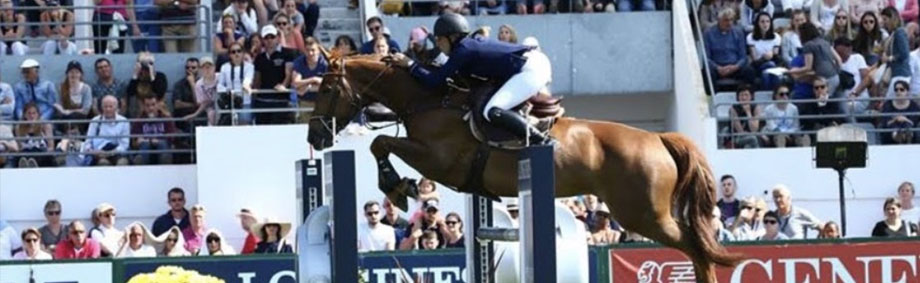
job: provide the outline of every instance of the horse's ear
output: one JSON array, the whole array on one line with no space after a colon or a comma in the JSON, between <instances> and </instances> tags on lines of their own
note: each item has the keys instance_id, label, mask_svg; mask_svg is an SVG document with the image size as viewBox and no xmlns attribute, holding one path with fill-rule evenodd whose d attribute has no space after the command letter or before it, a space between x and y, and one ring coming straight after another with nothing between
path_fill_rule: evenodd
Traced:
<instances>
[{"instance_id":1,"label":"horse's ear","mask_svg":"<svg viewBox=\"0 0 920 283\"><path fill-rule=\"evenodd\" d=\"M325 48L322 44L318 44L320 51L323 56L326 60L328 63L332 57L332 56L326 47Z\"/></svg>"}]
</instances>

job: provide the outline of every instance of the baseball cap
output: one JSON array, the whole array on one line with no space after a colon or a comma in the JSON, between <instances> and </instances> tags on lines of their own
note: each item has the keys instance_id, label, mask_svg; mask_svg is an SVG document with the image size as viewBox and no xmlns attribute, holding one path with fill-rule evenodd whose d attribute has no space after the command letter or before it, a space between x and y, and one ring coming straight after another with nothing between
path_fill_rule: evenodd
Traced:
<instances>
[{"instance_id":1,"label":"baseball cap","mask_svg":"<svg viewBox=\"0 0 920 283\"><path fill-rule=\"evenodd\" d=\"M71 60L67 65L66 72L68 72L75 69L79 71L81 73L83 73L82 65L77 61L75 60Z\"/></svg>"},{"instance_id":2,"label":"baseball cap","mask_svg":"<svg viewBox=\"0 0 920 283\"><path fill-rule=\"evenodd\" d=\"M275 26L273 25L265 25L261 30L261 36L264 37L268 36L269 35L273 35L277 36L278 32Z\"/></svg>"},{"instance_id":3,"label":"baseball cap","mask_svg":"<svg viewBox=\"0 0 920 283\"><path fill-rule=\"evenodd\" d=\"M434 209L435 211L439 210L439 201L436 199L428 199L430 200L426 200L423 204L423 208L427 211Z\"/></svg>"},{"instance_id":4,"label":"baseball cap","mask_svg":"<svg viewBox=\"0 0 920 283\"><path fill-rule=\"evenodd\" d=\"M23 61L20 67L22 69L39 67L40 66L39 62L33 59L29 58Z\"/></svg>"},{"instance_id":5,"label":"baseball cap","mask_svg":"<svg viewBox=\"0 0 920 283\"><path fill-rule=\"evenodd\" d=\"M213 58L210 56L204 56L199 59L200 64L203 65L207 63L212 65L213 66L215 65L214 62Z\"/></svg>"}]
</instances>

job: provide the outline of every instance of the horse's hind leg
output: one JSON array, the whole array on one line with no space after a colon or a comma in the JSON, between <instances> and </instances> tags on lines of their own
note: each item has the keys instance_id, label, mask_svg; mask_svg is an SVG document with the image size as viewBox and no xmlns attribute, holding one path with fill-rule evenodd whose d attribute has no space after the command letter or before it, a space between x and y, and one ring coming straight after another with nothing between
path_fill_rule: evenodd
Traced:
<instances>
[{"instance_id":1,"label":"horse's hind leg","mask_svg":"<svg viewBox=\"0 0 920 283\"><path fill-rule=\"evenodd\" d=\"M379 181L378 185L381 191L385 193L392 203L396 205L407 212L407 197L415 197L417 193L415 186L415 180L405 178L401 178L392 165L389 160L389 154L393 153L413 168L430 168L433 158L425 154L429 151L427 146L409 139L380 135L374 139L371 145L371 151L377 161Z\"/></svg>"},{"instance_id":2,"label":"horse's hind leg","mask_svg":"<svg viewBox=\"0 0 920 283\"><path fill-rule=\"evenodd\" d=\"M692 261L697 282L707 282L705 283L717 282L712 265L703 255L700 251L694 249L690 240L681 229L679 224L670 216L659 216L657 221L659 225L647 225L636 231L650 239L669 247L683 251L686 255L692 255L690 259Z\"/></svg>"}]
</instances>

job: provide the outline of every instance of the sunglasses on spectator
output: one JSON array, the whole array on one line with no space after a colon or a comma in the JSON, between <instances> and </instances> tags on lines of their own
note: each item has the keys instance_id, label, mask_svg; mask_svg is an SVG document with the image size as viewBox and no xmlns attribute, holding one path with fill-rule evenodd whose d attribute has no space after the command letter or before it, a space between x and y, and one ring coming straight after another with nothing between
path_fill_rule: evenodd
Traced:
<instances>
[{"instance_id":1,"label":"sunglasses on spectator","mask_svg":"<svg viewBox=\"0 0 920 283\"><path fill-rule=\"evenodd\" d=\"M287 26L288 24L288 22L284 21L282 22L276 22L275 25L280 26Z\"/></svg>"},{"instance_id":2,"label":"sunglasses on spectator","mask_svg":"<svg viewBox=\"0 0 920 283\"><path fill-rule=\"evenodd\" d=\"M218 238L209 238L205 241L208 243L216 242L219 243L220 241L220 239Z\"/></svg>"},{"instance_id":3,"label":"sunglasses on spectator","mask_svg":"<svg viewBox=\"0 0 920 283\"><path fill-rule=\"evenodd\" d=\"M232 54L237 54L242 53L242 50L240 49L231 49L229 52Z\"/></svg>"},{"instance_id":4,"label":"sunglasses on spectator","mask_svg":"<svg viewBox=\"0 0 920 283\"><path fill-rule=\"evenodd\" d=\"M54 216L62 214L61 213L60 209L55 211L45 211L46 215L50 216Z\"/></svg>"},{"instance_id":5,"label":"sunglasses on spectator","mask_svg":"<svg viewBox=\"0 0 920 283\"><path fill-rule=\"evenodd\" d=\"M264 39L275 39L276 37L277 36L273 35L269 34L271 35L267 35L262 38Z\"/></svg>"},{"instance_id":6,"label":"sunglasses on spectator","mask_svg":"<svg viewBox=\"0 0 920 283\"><path fill-rule=\"evenodd\" d=\"M168 238L164 241L169 242L177 242L177 238Z\"/></svg>"},{"instance_id":7,"label":"sunglasses on spectator","mask_svg":"<svg viewBox=\"0 0 920 283\"><path fill-rule=\"evenodd\" d=\"M104 216L102 217L114 217L117 215L114 213L107 213L102 215Z\"/></svg>"},{"instance_id":8,"label":"sunglasses on spectator","mask_svg":"<svg viewBox=\"0 0 920 283\"><path fill-rule=\"evenodd\" d=\"M445 224L448 225L455 225L459 223L458 221L445 221Z\"/></svg>"},{"instance_id":9,"label":"sunglasses on spectator","mask_svg":"<svg viewBox=\"0 0 920 283\"><path fill-rule=\"evenodd\" d=\"M23 241L27 243L34 243L39 241L39 239L38 238L30 237L29 238L25 238Z\"/></svg>"},{"instance_id":10,"label":"sunglasses on spectator","mask_svg":"<svg viewBox=\"0 0 920 283\"><path fill-rule=\"evenodd\" d=\"M367 216L371 216L378 215L379 213L379 211L369 211L364 214Z\"/></svg>"},{"instance_id":11,"label":"sunglasses on spectator","mask_svg":"<svg viewBox=\"0 0 920 283\"><path fill-rule=\"evenodd\" d=\"M903 88L895 88L895 91L900 92L907 91L907 89Z\"/></svg>"},{"instance_id":12,"label":"sunglasses on spectator","mask_svg":"<svg viewBox=\"0 0 920 283\"><path fill-rule=\"evenodd\" d=\"M371 26L367 28L369 29L369 30L373 32L378 31L381 29L381 26Z\"/></svg>"},{"instance_id":13,"label":"sunglasses on spectator","mask_svg":"<svg viewBox=\"0 0 920 283\"><path fill-rule=\"evenodd\" d=\"M816 90L824 89L828 86L824 85L815 85L812 87Z\"/></svg>"},{"instance_id":14,"label":"sunglasses on spectator","mask_svg":"<svg viewBox=\"0 0 920 283\"><path fill-rule=\"evenodd\" d=\"M75 235L79 235L85 233L85 230L72 230L70 233L70 234Z\"/></svg>"},{"instance_id":15,"label":"sunglasses on spectator","mask_svg":"<svg viewBox=\"0 0 920 283\"><path fill-rule=\"evenodd\" d=\"M766 224L777 224L778 222L779 221L775 220L769 219L771 220L764 220L763 222Z\"/></svg>"},{"instance_id":16,"label":"sunglasses on spectator","mask_svg":"<svg viewBox=\"0 0 920 283\"><path fill-rule=\"evenodd\" d=\"M783 92L779 92L778 91L777 96L789 96L790 93L787 91Z\"/></svg>"}]
</instances>

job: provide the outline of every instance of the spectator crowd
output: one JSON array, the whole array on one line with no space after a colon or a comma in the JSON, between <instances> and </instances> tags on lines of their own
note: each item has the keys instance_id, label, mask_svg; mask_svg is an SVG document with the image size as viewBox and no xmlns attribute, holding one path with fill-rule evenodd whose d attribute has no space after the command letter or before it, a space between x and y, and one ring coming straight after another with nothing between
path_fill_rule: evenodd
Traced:
<instances>
[{"instance_id":1,"label":"spectator crowd","mask_svg":"<svg viewBox=\"0 0 920 283\"><path fill-rule=\"evenodd\" d=\"M876 130L883 144L918 143L917 132L920 115L920 26L917 22L918 5L911 1L856 1L824 0L802 1L745 0L740 2L729 0L708 0L701 3L696 23L703 29L702 40L705 46L706 68L716 91L733 92L735 102L730 105L730 120L722 126L722 132L730 132L730 137L722 139L723 146L735 148L809 146L814 139L814 132L829 126L856 124ZM772 95L755 99L755 94L761 91L772 91Z\"/></svg>"}]
</instances>

